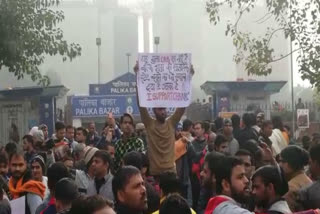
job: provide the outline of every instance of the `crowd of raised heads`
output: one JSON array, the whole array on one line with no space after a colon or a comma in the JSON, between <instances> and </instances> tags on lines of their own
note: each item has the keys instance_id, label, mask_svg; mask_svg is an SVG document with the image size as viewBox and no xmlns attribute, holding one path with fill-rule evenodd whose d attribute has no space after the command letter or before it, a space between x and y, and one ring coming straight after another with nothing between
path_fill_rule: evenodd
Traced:
<instances>
[{"instance_id":1,"label":"crowd of raised heads","mask_svg":"<svg viewBox=\"0 0 320 214\"><path fill-rule=\"evenodd\" d=\"M192 121L188 119L180 121L185 109L178 108L173 115L168 117L164 108L153 108L154 116L150 116L145 108L140 107L141 120L137 120L129 114L125 114L120 118L114 118L109 113L102 130L97 130L95 122L91 122L85 127L75 127L56 121L54 133L48 133L48 127L44 124L32 128L18 143L10 142L3 146L0 151L0 214L8 214L17 209L17 199L24 197L24 213L29 214L183 214L250 214L286 214L290 213L311 214L319 214L320 202L320 133L315 133L309 136L301 136L294 138L290 128L284 124L279 116L266 120L263 113L253 114L233 115L230 119L217 118L213 121Z\"/></svg>"}]
</instances>

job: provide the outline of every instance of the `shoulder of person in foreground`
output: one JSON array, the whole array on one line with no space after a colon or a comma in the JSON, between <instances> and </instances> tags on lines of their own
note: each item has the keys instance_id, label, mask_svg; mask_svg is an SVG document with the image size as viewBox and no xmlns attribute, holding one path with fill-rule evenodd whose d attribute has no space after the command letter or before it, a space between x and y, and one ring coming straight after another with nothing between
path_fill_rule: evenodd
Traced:
<instances>
[{"instance_id":1,"label":"shoulder of person in foreground","mask_svg":"<svg viewBox=\"0 0 320 214\"><path fill-rule=\"evenodd\" d=\"M211 198L208 203L205 212L205 214L225 214L223 213L232 214L251 214L253 213L249 211L240 207L234 200L228 197L222 196L217 196L212 198Z\"/></svg>"}]
</instances>

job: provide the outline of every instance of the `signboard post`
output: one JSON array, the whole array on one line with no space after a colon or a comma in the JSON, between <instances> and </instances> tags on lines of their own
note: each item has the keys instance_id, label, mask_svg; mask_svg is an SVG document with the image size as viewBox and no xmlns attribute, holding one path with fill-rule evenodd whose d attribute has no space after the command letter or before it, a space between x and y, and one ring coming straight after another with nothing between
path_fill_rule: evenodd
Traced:
<instances>
[{"instance_id":1,"label":"signboard post","mask_svg":"<svg viewBox=\"0 0 320 214\"><path fill-rule=\"evenodd\" d=\"M137 81L139 96L139 102L142 107L162 107L166 108L173 107L185 107L189 106L191 99L191 76L190 72L191 68L191 54L150 54L144 53L139 55L139 69Z\"/></svg>"},{"instance_id":2,"label":"signboard post","mask_svg":"<svg viewBox=\"0 0 320 214\"><path fill-rule=\"evenodd\" d=\"M309 128L309 109L297 109L297 124L298 128L302 129L307 128Z\"/></svg>"}]
</instances>

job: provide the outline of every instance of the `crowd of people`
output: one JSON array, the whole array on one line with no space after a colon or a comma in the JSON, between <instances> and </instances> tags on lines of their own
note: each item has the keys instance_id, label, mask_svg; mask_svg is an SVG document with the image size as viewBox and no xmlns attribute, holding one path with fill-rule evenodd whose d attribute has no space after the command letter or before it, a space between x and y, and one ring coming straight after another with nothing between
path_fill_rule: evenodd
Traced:
<instances>
[{"instance_id":1,"label":"crowd of people","mask_svg":"<svg viewBox=\"0 0 320 214\"><path fill-rule=\"evenodd\" d=\"M293 143L289 128L284 126L280 117L274 117L271 121L265 120L263 114L245 113L241 118L234 114L231 119L218 118L214 121L193 121L186 119L180 122L184 109L180 108L171 116L167 118L166 108L154 108L154 119L145 108L140 108L142 123L135 124L134 118L126 113L118 121L111 115L107 116L105 126L100 134L96 131L95 123L91 122L87 127L73 127L60 122L55 123L55 133L49 138L47 125L32 128L29 133L22 138L22 144L8 143L0 150L0 180L1 194L0 213L11 213L9 201L25 196L25 213L36 214L91 214L131 213L135 214L146 213L199 213L212 214L229 213L256 213L273 214L302 213L307 214L319 213L320 203L320 145L316 134L312 138L303 136L301 144Z\"/></svg>"},{"instance_id":2,"label":"crowd of people","mask_svg":"<svg viewBox=\"0 0 320 214\"><path fill-rule=\"evenodd\" d=\"M270 121L265 119L263 113L244 113L241 118L236 114L229 119L217 118L213 121L192 121L188 119L181 121L186 108L179 108L168 118L166 108L153 108L153 116L143 107L139 107L141 122L137 123L131 115L126 113L117 121L111 113L107 115L103 130L97 130L94 121L86 127L75 127L56 121L54 134L49 137L48 128L45 124L34 127L21 140L21 144L9 142L0 149L0 214L11 214L10 201L21 198L25 201L25 214L172 214L234 214L286 214L290 213L305 214L313 214L320 213L320 134L315 134L311 137L303 136L301 145L294 142L289 127L284 125L280 117L275 117Z\"/></svg>"}]
</instances>

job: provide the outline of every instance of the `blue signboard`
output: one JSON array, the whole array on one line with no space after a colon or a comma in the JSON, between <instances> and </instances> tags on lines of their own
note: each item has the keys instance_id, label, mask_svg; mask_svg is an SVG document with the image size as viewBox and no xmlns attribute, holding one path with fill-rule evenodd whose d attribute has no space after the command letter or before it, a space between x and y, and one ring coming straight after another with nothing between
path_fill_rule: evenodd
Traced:
<instances>
[{"instance_id":1,"label":"blue signboard","mask_svg":"<svg viewBox=\"0 0 320 214\"><path fill-rule=\"evenodd\" d=\"M139 110L137 104L136 96L132 95L133 96L74 96L71 101L72 105L72 114L74 118L106 117L106 116L110 111L116 117L122 116L125 112L135 116L139 116Z\"/></svg>"},{"instance_id":2,"label":"blue signboard","mask_svg":"<svg viewBox=\"0 0 320 214\"><path fill-rule=\"evenodd\" d=\"M92 95L96 96L101 95L135 95L136 93L136 78L135 74L128 72L127 73L121 76L120 76L113 80L105 84L90 84L89 87L89 94Z\"/></svg>"}]
</instances>

